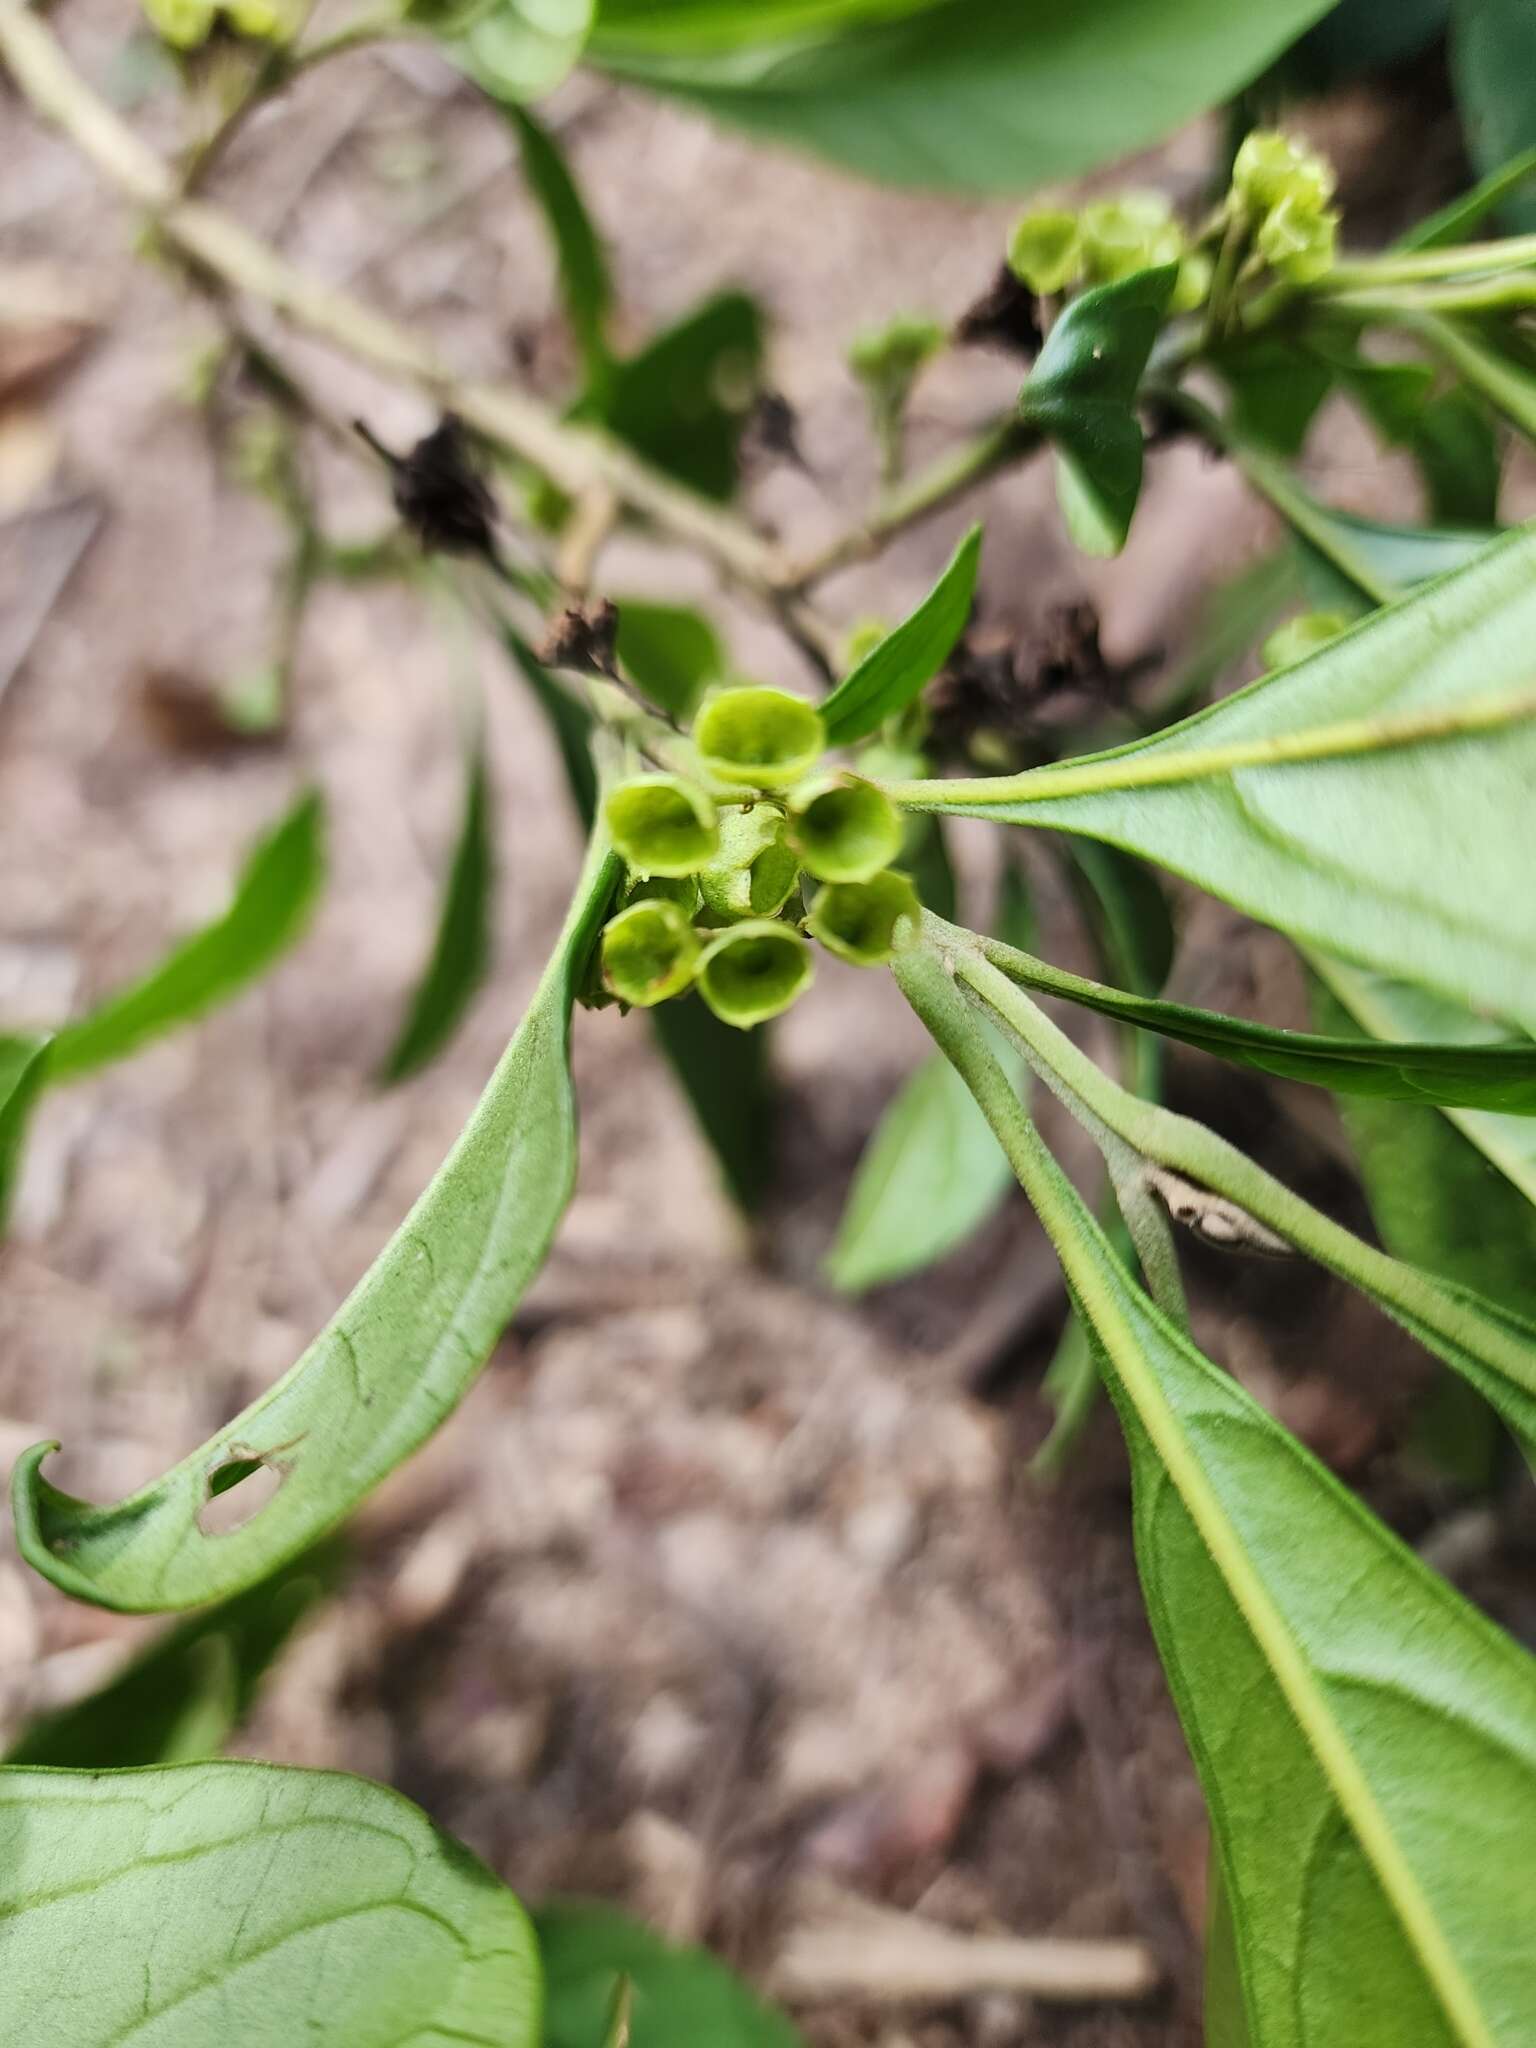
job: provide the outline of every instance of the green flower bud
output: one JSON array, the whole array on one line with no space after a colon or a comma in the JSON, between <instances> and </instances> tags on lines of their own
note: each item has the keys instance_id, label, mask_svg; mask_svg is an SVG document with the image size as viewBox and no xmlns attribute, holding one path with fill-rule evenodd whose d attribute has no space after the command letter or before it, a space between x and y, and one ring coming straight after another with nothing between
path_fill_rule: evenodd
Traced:
<instances>
[{"instance_id":1,"label":"green flower bud","mask_svg":"<svg viewBox=\"0 0 1536 2048\"><path fill-rule=\"evenodd\" d=\"M915 932L920 914L919 900L909 877L888 869L864 882L830 884L818 891L807 921L808 929L834 953L858 966L883 965Z\"/></svg>"},{"instance_id":2,"label":"green flower bud","mask_svg":"<svg viewBox=\"0 0 1536 2048\"><path fill-rule=\"evenodd\" d=\"M615 787L606 800L605 817L615 845L632 869L641 875L682 876L696 873L715 854L719 833L715 805L705 789L669 774L647 774Z\"/></svg>"},{"instance_id":3,"label":"green flower bud","mask_svg":"<svg viewBox=\"0 0 1536 2048\"><path fill-rule=\"evenodd\" d=\"M1094 283L1116 282L1138 271L1180 260L1185 250L1185 236L1166 195L1153 190L1133 190L1115 200L1089 205L1080 218L1086 269Z\"/></svg>"},{"instance_id":4,"label":"green flower bud","mask_svg":"<svg viewBox=\"0 0 1536 2048\"><path fill-rule=\"evenodd\" d=\"M1336 260L1338 214L1314 209L1312 202L1287 197L1260 224L1254 241L1259 253L1275 272L1297 284L1312 284L1327 274Z\"/></svg>"},{"instance_id":5,"label":"green flower bud","mask_svg":"<svg viewBox=\"0 0 1536 2048\"><path fill-rule=\"evenodd\" d=\"M1214 272L1213 259L1204 250L1191 250L1182 258L1170 302L1170 310L1176 313L1192 311L1204 304L1208 296Z\"/></svg>"},{"instance_id":6,"label":"green flower bud","mask_svg":"<svg viewBox=\"0 0 1536 2048\"><path fill-rule=\"evenodd\" d=\"M790 839L806 868L820 880L834 883L866 881L888 865L900 851L903 841L902 816L876 785L849 774L837 774L804 785L790 793Z\"/></svg>"},{"instance_id":7,"label":"green flower bud","mask_svg":"<svg viewBox=\"0 0 1536 2048\"><path fill-rule=\"evenodd\" d=\"M693 876L670 877L630 875L620 897L620 908L627 908L638 902L662 901L674 904L691 923L697 913L701 902L698 880Z\"/></svg>"},{"instance_id":8,"label":"green flower bud","mask_svg":"<svg viewBox=\"0 0 1536 2048\"><path fill-rule=\"evenodd\" d=\"M855 375L867 383L909 386L921 368L944 348L947 338L945 329L930 317L905 315L896 317L881 329L864 331L848 346L848 362Z\"/></svg>"},{"instance_id":9,"label":"green flower bud","mask_svg":"<svg viewBox=\"0 0 1536 2048\"><path fill-rule=\"evenodd\" d=\"M1345 631L1351 622L1344 614L1333 612L1313 612L1300 615L1286 622L1265 640L1260 654L1267 670L1289 667L1325 645Z\"/></svg>"},{"instance_id":10,"label":"green flower bud","mask_svg":"<svg viewBox=\"0 0 1536 2048\"><path fill-rule=\"evenodd\" d=\"M698 878L703 901L709 910L721 918L771 917L784 907L798 880L801 866L785 840L783 818L770 806L761 803L746 811L727 812L722 822L719 852Z\"/></svg>"},{"instance_id":11,"label":"green flower bud","mask_svg":"<svg viewBox=\"0 0 1536 2048\"><path fill-rule=\"evenodd\" d=\"M176 48L185 50L198 47L205 41L212 29L216 12L215 0L142 0L143 13L153 29L167 43Z\"/></svg>"},{"instance_id":12,"label":"green flower bud","mask_svg":"<svg viewBox=\"0 0 1536 2048\"><path fill-rule=\"evenodd\" d=\"M1081 278L1085 260L1081 225L1075 213L1043 207L1024 215L1012 229L1006 257L1011 270L1030 290L1038 294L1057 294Z\"/></svg>"},{"instance_id":13,"label":"green flower bud","mask_svg":"<svg viewBox=\"0 0 1536 2048\"><path fill-rule=\"evenodd\" d=\"M1255 130L1247 136L1238 151L1233 167L1232 192L1254 216L1264 216L1288 199L1295 199L1305 211L1322 212L1334 195L1336 180L1331 164L1301 138L1276 130Z\"/></svg>"},{"instance_id":14,"label":"green flower bud","mask_svg":"<svg viewBox=\"0 0 1536 2048\"><path fill-rule=\"evenodd\" d=\"M681 993L692 982L700 956L700 942L683 912L673 903L658 899L638 902L609 921L602 934L601 961L604 984L619 1000L636 1007L648 1007Z\"/></svg>"},{"instance_id":15,"label":"green flower bud","mask_svg":"<svg viewBox=\"0 0 1536 2048\"><path fill-rule=\"evenodd\" d=\"M819 713L803 698L766 686L746 686L718 691L705 699L694 724L693 737L705 766L722 781L765 788L782 787L798 780L825 750L825 729Z\"/></svg>"},{"instance_id":16,"label":"green flower bud","mask_svg":"<svg viewBox=\"0 0 1536 2048\"><path fill-rule=\"evenodd\" d=\"M809 946L791 926L769 920L750 920L730 927L705 948L698 963L698 989L711 1010L724 1022L746 1030L785 1011L814 978Z\"/></svg>"},{"instance_id":17,"label":"green flower bud","mask_svg":"<svg viewBox=\"0 0 1536 2048\"><path fill-rule=\"evenodd\" d=\"M851 672L888 636L890 629L888 622L877 618L868 618L859 621L851 628L845 639L841 668L843 673Z\"/></svg>"}]
</instances>

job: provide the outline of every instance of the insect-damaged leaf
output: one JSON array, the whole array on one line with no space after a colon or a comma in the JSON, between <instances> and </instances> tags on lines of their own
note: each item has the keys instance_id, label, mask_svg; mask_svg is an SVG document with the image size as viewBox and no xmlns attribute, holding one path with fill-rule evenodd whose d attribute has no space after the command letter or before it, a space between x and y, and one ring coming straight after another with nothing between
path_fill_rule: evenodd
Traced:
<instances>
[{"instance_id":1,"label":"insect-damaged leaf","mask_svg":"<svg viewBox=\"0 0 1536 2048\"><path fill-rule=\"evenodd\" d=\"M1536 783L1536 721L1517 715L1536 679L1536 529L1522 529L1436 582L1369 617L1311 656L1146 741L1020 778L886 785L899 801L920 808L1065 829L1140 852L1292 935L1524 1026L1536 1025L1536 889L1509 836ZM1198 765L1228 749L1263 749L1360 721L1374 747L1377 728L1420 718L1454 728L1492 703L1505 723L1380 750L1207 771Z\"/></svg>"},{"instance_id":2,"label":"insect-damaged leaf","mask_svg":"<svg viewBox=\"0 0 1536 2048\"><path fill-rule=\"evenodd\" d=\"M1140 491L1143 467L1143 434L1135 409L1136 394L1177 280L1177 265L1165 265L1083 293L1067 307L1051 331L1019 396L1020 417L1051 439L1058 456L1058 496L1073 539L1089 555L1114 555L1124 545Z\"/></svg>"},{"instance_id":3,"label":"insect-damaged leaf","mask_svg":"<svg viewBox=\"0 0 1536 2048\"><path fill-rule=\"evenodd\" d=\"M324 881L323 799L310 791L252 851L240 875L232 901L222 916L183 942L140 982L103 1002L93 1013L60 1031L52 1042L47 1077L50 1085L128 1056L149 1040L197 1016L241 990L271 964L302 931Z\"/></svg>"},{"instance_id":4,"label":"insect-damaged leaf","mask_svg":"<svg viewBox=\"0 0 1536 2048\"><path fill-rule=\"evenodd\" d=\"M1113 1392L1133 1459L1137 1553L1157 1640L1213 1814L1254 2047L1521 2048L1536 2010L1536 1957L1528 1938L1536 1901L1536 1663L1435 1576L1133 1286L1100 1229L1020 1108L937 960L909 955L898 972L911 999L973 1085L1053 1241Z\"/></svg>"},{"instance_id":5,"label":"insect-damaged leaf","mask_svg":"<svg viewBox=\"0 0 1536 2048\"><path fill-rule=\"evenodd\" d=\"M450 1413L479 1371L541 1263L569 1196L576 1166L576 1121L568 1058L571 1010L593 940L618 880L619 863L602 840L593 844L558 946L508 1049L448 1159L349 1300L286 1377L173 1470L121 1504L97 1507L59 1492L41 1474L46 1444L19 1459L12 1483L19 1543L28 1561L62 1589L100 1605L137 1611L184 1609L246 1588L336 1524ZM239 1527L207 1535L199 1517L226 1474L250 1484L258 1465L278 1478L277 1490Z\"/></svg>"},{"instance_id":6,"label":"insect-damaged leaf","mask_svg":"<svg viewBox=\"0 0 1536 2048\"><path fill-rule=\"evenodd\" d=\"M980 557L982 529L976 525L966 534L934 588L910 616L871 650L820 706L830 747L843 746L872 732L888 718L905 708L936 675L965 629L972 605Z\"/></svg>"},{"instance_id":7,"label":"insect-damaged leaf","mask_svg":"<svg viewBox=\"0 0 1536 2048\"><path fill-rule=\"evenodd\" d=\"M488 1870L395 1791L342 1774L227 1761L118 1772L0 1769L0 1922L5 1928L6 1968L0 1980L0 2030L7 2042L111 2048L133 2041L157 2048L204 2048L221 2041L321 2048L537 2048L541 1984L533 1934L518 1901Z\"/></svg>"},{"instance_id":8,"label":"insect-damaged leaf","mask_svg":"<svg viewBox=\"0 0 1536 2048\"><path fill-rule=\"evenodd\" d=\"M464 798L458 838L443 893L433 950L425 972L414 993L400 1033L380 1076L386 1083L402 1079L429 1063L453 1034L485 976L490 959L492 902L495 876L489 780L482 735L474 735L466 761Z\"/></svg>"}]
</instances>

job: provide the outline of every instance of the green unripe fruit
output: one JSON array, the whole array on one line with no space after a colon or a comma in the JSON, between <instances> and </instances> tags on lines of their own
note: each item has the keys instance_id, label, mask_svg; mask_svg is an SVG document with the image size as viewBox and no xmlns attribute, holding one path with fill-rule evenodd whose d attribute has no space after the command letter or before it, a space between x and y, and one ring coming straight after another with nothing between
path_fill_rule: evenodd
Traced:
<instances>
[{"instance_id":1,"label":"green unripe fruit","mask_svg":"<svg viewBox=\"0 0 1536 2048\"><path fill-rule=\"evenodd\" d=\"M1253 216L1264 216L1289 199L1306 209L1319 214L1333 197L1337 179L1330 163L1302 139L1279 130L1256 130L1245 138L1234 161L1231 190Z\"/></svg>"},{"instance_id":2,"label":"green unripe fruit","mask_svg":"<svg viewBox=\"0 0 1536 2048\"><path fill-rule=\"evenodd\" d=\"M693 738L706 769L725 782L764 788L782 787L798 780L826 749L825 730L819 712L803 698L767 686L748 686L722 690L705 699L693 727Z\"/></svg>"},{"instance_id":3,"label":"green unripe fruit","mask_svg":"<svg viewBox=\"0 0 1536 2048\"><path fill-rule=\"evenodd\" d=\"M882 965L917 932L921 904L909 877L888 869L865 882L830 884L818 891L807 921L808 929L830 950L856 966Z\"/></svg>"},{"instance_id":4,"label":"green unripe fruit","mask_svg":"<svg viewBox=\"0 0 1536 2048\"><path fill-rule=\"evenodd\" d=\"M867 383L907 386L924 365L943 350L947 339L946 330L937 322L924 316L902 315L891 320L884 328L866 331L855 338L848 350L848 362L855 375Z\"/></svg>"},{"instance_id":5,"label":"green unripe fruit","mask_svg":"<svg viewBox=\"0 0 1536 2048\"><path fill-rule=\"evenodd\" d=\"M1314 284L1331 270L1336 260L1338 217L1334 212L1318 210L1311 201L1288 198L1280 202L1260 224L1254 242L1259 253L1274 271L1296 284Z\"/></svg>"},{"instance_id":6,"label":"green unripe fruit","mask_svg":"<svg viewBox=\"0 0 1536 2048\"><path fill-rule=\"evenodd\" d=\"M213 0L142 0L143 12L150 25L166 43L183 50L196 48L206 40L213 26L216 10Z\"/></svg>"},{"instance_id":7,"label":"green unripe fruit","mask_svg":"<svg viewBox=\"0 0 1536 2048\"><path fill-rule=\"evenodd\" d=\"M650 773L617 786L608 796L604 812L613 843L638 876L687 876L697 872L713 857L719 841L718 816L709 793L678 776Z\"/></svg>"},{"instance_id":8,"label":"green unripe fruit","mask_svg":"<svg viewBox=\"0 0 1536 2048\"><path fill-rule=\"evenodd\" d=\"M1191 250L1182 258L1170 302L1170 310L1175 313L1192 311L1204 304L1209 294L1214 272L1213 259L1204 250Z\"/></svg>"},{"instance_id":9,"label":"green unripe fruit","mask_svg":"<svg viewBox=\"0 0 1536 2048\"><path fill-rule=\"evenodd\" d=\"M1294 617L1276 630L1263 643L1261 657L1267 669L1274 670L1291 666L1330 642L1346 629L1351 622L1344 614L1330 612L1311 612Z\"/></svg>"},{"instance_id":10,"label":"green unripe fruit","mask_svg":"<svg viewBox=\"0 0 1536 2048\"><path fill-rule=\"evenodd\" d=\"M1007 258L1010 269L1032 292L1044 295L1059 293L1081 278L1085 259L1081 225L1075 213L1043 207L1027 214L1015 225L1009 240Z\"/></svg>"},{"instance_id":11,"label":"green unripe fruit","mask_svg":"<svg viewBox=\"0 0 1536 2048\"><path fill-rule=\"evenodd\" d=\"M698 964L697 982L700 994L717 1017L736 1028L749 1029L782 1013L796 1000L814 977L810 949L800 934L788 925L770 920L750 920L730 927L705 947Z\"/></svg>"},{"instance_id":12,"label":"green unripe fruit","mask_svg":"<svg viewBox=\"0 0 1536 2048\"><path fill-rule=\"evenodd\" d=\"M302 27L307 10L306 0L224 0L223 12L238 33L253 40L280 43L290 42Z\"/></svg>"},{"instance_id":13,"label":"green unripe fruit","mask_svg":"<svg viewBox=\"0 0 1536 2048\"><path fill-rule=\"evenodd\" d=\"M648 1007L681 993L692 982L700 955L700 942L683 912L673 903L658 899L636 903L613 918L604 929L600 950L604 985L622 1001L636 1007Z\"/></svg>"},{"instance_id":14,"label":"green unripe fruit","mask_svg":"<svg viewBox=\"0 0 1536 2048\"><path fill-rule=\"evenodd\" d=\"M772 917L784 906L799 879L800 863L785 840L783 820L775 809L762 803L746 811L727 812L722 822L719 852L698 878L704 905L718 917L734 920L749 917Z\"/></svg>"},{"instance_id":15,"label":"green unripe fruit","mask_svg":"<svg viewBox=\"0 0 1536 2048\"><path fill-rule=\"evenodd\" d=\"M903 843L902 815L878 787L853 775L841 774L818 779L790 793L790 840L808 872L825 882L862 882L879 873L898 855Z\"/></svg>"},{"instance_id":16,"label":"green unripe fruit","mask_svg":"<svg viewBox=\"0 0 1536 2048\"><path fill-rule=\"evenodd\" d=\"M1095 283L1116 282L1140 270L1179 261L1186 249L1183 229L1173 215L1171 203L1161 192L1137 190L1125 193L1118 199L1085 207L1080 221L1087 272Z\"/></svg>"}]
</instances>

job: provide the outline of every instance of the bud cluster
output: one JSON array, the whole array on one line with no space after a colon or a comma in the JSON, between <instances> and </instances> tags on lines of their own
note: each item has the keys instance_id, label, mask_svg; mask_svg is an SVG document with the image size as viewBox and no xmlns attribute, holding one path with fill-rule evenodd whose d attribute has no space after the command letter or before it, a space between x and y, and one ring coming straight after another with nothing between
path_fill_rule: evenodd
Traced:
<instances>
[{"instance_id":1,"label":"bud cluster","mask_svg":"<svg viewBox=\"0 0 1536 2048\"><path fill-rule=\"evenodd\" d=\"M1262 130L1250 133L1238 151L1233 170L1231 203L1245 215L1253 231L1255 250L1268 268L1297 285L1315 283L1332 268L1336 255L1338 213L1330 207L1336 185L1335 173L1326 159L1299 138L1280 131Z\"/></svg>"},{"instance_id":2,"label":"bud cluster","mask_svg":"<svg viewBox=\"0 0 1536 2048\"><path fill-rule=\"evenodd\" d=\"M747 1030L786 1010L810 983L814 969L806 933L854 965L876 965L890 959L920 907L911 881L890 866L904 845L903 819L876 784L827 762L824 720L809 701L775 688L745 685L714 691L701 704L691 732L692 773L646 772L613 787L604 806L607 827L629 870L620 908L601 935L601 969L606 990L626 1004L646 1008L694 989L722 1021Z\"/></svg>"},{"instance_id":3,"label":"bud cluster","mask_svg":"<svg viewBox=\"0 0 1536 2048\"><path fill-rule=\"evenodd\" d=\"M307 0L141 0L144 16L163 41L178 49L190 51L201 47L221 23L237 35L250 40L281 44L291 41L301 27L308 9Z\"/></svg>"}]
</instances>

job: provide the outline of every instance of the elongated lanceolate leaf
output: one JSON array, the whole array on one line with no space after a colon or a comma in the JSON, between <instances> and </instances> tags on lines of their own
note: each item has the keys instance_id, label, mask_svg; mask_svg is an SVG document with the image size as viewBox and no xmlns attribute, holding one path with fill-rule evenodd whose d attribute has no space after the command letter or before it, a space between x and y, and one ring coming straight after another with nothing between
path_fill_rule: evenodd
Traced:
<instances>
[{"instance_id":1,"label":"elongated lanceolate leaf","mask_svg":"<svg viewBox=\"0 0 1536 2048\"><path fill-rule=\"evenodd\" d=\"M1166 316L1178 268L1168 264L1083 293L1068 306L1051 330L1019 397L1019 416L1050 439L1058 455L1058 496L1071 534L1080 548L1093 555L1114 555L1124 545L1140 491L1143 466L1143 433L1135 409L1136 394L1154 342Z\"/></svg>"},{"instance_id":2,"label":"elongated lanceolate leaf","mask_svg":"<svg viewBox=\"0 0 1536 2048\"><path fill-rule=\"evenodd\" d=\"M1423 1103L1468 1105L1536 1116L1536 1040L1506 1037L1495 1042L1385 1043L1358 1036L1313 1034L1277 1029L1111 988L1060 969L992 940L982 941L987 957L1020 985L1073 1002L1245 1066L1341 1091Z\"/></svg>"},{"instance_id":3,"label":"elongated lanceolate leaf","mask_svg":"<svg viewBox=\"0 0 1536 2048\"><path fill-rule=\"evenodd\" d=\"M220 918L181 944L139 983L102 1003L92 1014L61 1030L52 1042L47 1078L53 1084L127 1056L148 1041L207 1011L256 979L301 933L324 881L323 800L312 791L253 850L240 876L229 908Z\"/></svg>"},{"instance_id":4,"label":"elongated lanceolate leaf","mask_svg":"<svg viewBox=\"0 0 1536 2048\"><path fill-rule=\"evenodd\" d=\"M1536 184L1536 147L1528 147L1501 163L1467 192L1419 223L1392 246L1404 252L1450 246L1470 240L1490 214L1515 195Z\"/></svg>"},{"instance_id":5,"label":"elongated lanceolate leaf","mask_svg":"<svg viewBox=\"0 0 1536 2048\"><path fill-rule=\"evenodd\" d=\"M340 1575L342 1546L336 1542L318 1547L245 1592L167 1629L94 1693L28 1724L3 1759L6 1764L95 1770L137 1767L198 1760L216 1755L248 1713L267 1669L277 1660L295 1630L331 1590Z\"/></svg>"},{"instance_id":6,"label":"elongated lanceolate leaf","mask_svg":"<svg viewBox=\"0 0 1536 2048\"><path fill-rule=\"evenodd\" d=\"M891 22L852 21L845 33L790 38L784 5L747 0L713 15L741 26L714 50L679 48L681 37L637 37L653 14L669 24L685 10L610 3L601 7L589 58L606 69L698 100L714 115L769 137L805 145L867 175L905 184L997 191L1017 195L1116 158L1171 131L1193 114L1226 99L1326 10L1327 0L1280 0L1266 7L1236 6L1221 0L1095 0L1095 5L1038 8L1021 17L1019 0L952 0Z\"/></svg>"},{"instance_id":7,"label":"elongated lanceolate leaf","mask_svg":"<svg viewBox=\"0 0 1536 2048\"><path fill-rule=\"evenodd\" d=\"M591 750L593 723L591 712L540 662L531 646L511 627L503 623L500 634L502 644L533 695L554 740L571 797L584 830L590 831L596 812L597 780Z\"/></svg>"},{"instance_id":8,"label":"elongated lanceolate leaf","mask_svg":"<svg viewBox=\"0 0 1536 2048\"><path fill-rule=\"evenodd\" d=\"M514 1895L398 1793L355 1777L252 1763L202 1763L127 1772L0 1770L0 1916L7 1964L0 1978L0 2039L30 2048L207 2048L222 2041L258 2048L538 2048L541 1979L532 1931Z\"/></svg>"},{"instance_id":9,"label":"elongated lanceolate leaf","mask_svg":"<svg viewBox=\"0 0 1536 2048\"><path fill-rule=\"evenodd\" d=\"M459 834L443 893L433 950L424 974L413 995L400 1033L385 1063L381 1077L386 1083L401 1080L429 1063L452 1036L485 976L489 965L495 869L489 779L482 737L476 734L469 749Z\"/></svg>"},{"instance_id":10,"label":"elongated lanceolate leaf","mask_svg":"<svg viewBox=\"0 0 1536 2048\"><path fill-rule=\"evenodd\" d=\"M581 353L589 389L600 389L612 362L606 331L613 295L606 254L562 151L547 128L519 104L507 109L520 139L524 176L545 217L554 244L566 313Z\"/></svg>"},{"instance_id":11,"label":"elongated lanceolate leaf","mask_svg":"<svg viewBox=\"0 0 1536 2048\"><path fill-rule=\"evenodd\" d=\"M477 1375L541 1263L572 1189L576 1159L576 1117L568 1060L571 1008L592 944L618 881L618 859L598 840L591 850L554 957L481 1101L445 1164L336 1318L282 1381L165 1476L118 1505L98 1507L62 1494L40 1474L47 1444L19 1459L12 1482L19 1543L29 1562L64 1590L101 1605L132 1610L175 1610L220 1598L250 1585L333 1527L444 1420ZM253 1477L263 1465L282 1483L238 1528L206 1535L199 1519L211 1496Z\"/></svg>"},{"instance_id":12,"label":"elongated lanceolate leaf","mask_svg":"<svg viewBox=\"0 0 1536 2048\"><path fill-rule=\"evenodd\" d=\"M0 1235L4 1230L9 1203L18 1170L29 1111L42 1083L46 1067L48 1040L38 1036L0 1036Z\"/></svg>"},{"instance_id":13,"label":"elongated lanceolate leaf","mask_svg":"<svg viewBox=\"0 0 1536 2048\"><path fill-rule=\"evenodd\" d=\"M1536 106L1529 86L1536 64L1536 17L1524 0L1457 0L1450 41L1453 82L1474 164L1495 175L1510 160L1536 143ZM1536 230L1536 200L1529 187L1503 193L1503 210L1509 224L1524 231Z\"/></svg>"},{"instance_id":14,"label":"elongated lanceolate leaf","mask_svg":"<svg viewBox=\"0 0 1536 2048\"><path fill-rule=\"evenodd\" d=\"M1046 1149L978 1038L942 965L921 954L897 963L908 996L972 1084L1053 1241L1112 1388L1133 1458L1138 1557L1155 1633L1213 1815L1254 2048L1523 2048L1536 2018L1536 1956L1529 1939L1536 1898L1536 1663L1431 1573L1131 1284L1098 1225Z\"/></svg>"},{"instance_id":15,"label":"elongated lanceolate leaf","mask_svg":"<svg viewBox=\"0 0 1536 2048\"><path fill-rule=\"evenodd\" d=\"M977 525L967 533L933 589L913 613L882 641L842 680L821 707L830 746L842 746L863 737L911 703L941 669L965 629L973 600L981 552L982 529Z\"/></svg>"},{"instance_id":16,"label":"elongated lanceolate leaf","mask_svg":"<svg viewBox=\"0 0 1536 2048\"><path fill-rule=\"evenodd\" d=\"M1016 778L886 785L906 805L1070 830L1139 852L1299 938L1524 1026L1536 1025L1536 895L1521 839L1536 778L1536 723L1527 713L1536 679L1536 530L1523 528L1464 567L1365 620L1311 656L1149 740ZM1345 744L1382 750L1344 753Z\"/></svg>"}]
</instances>

